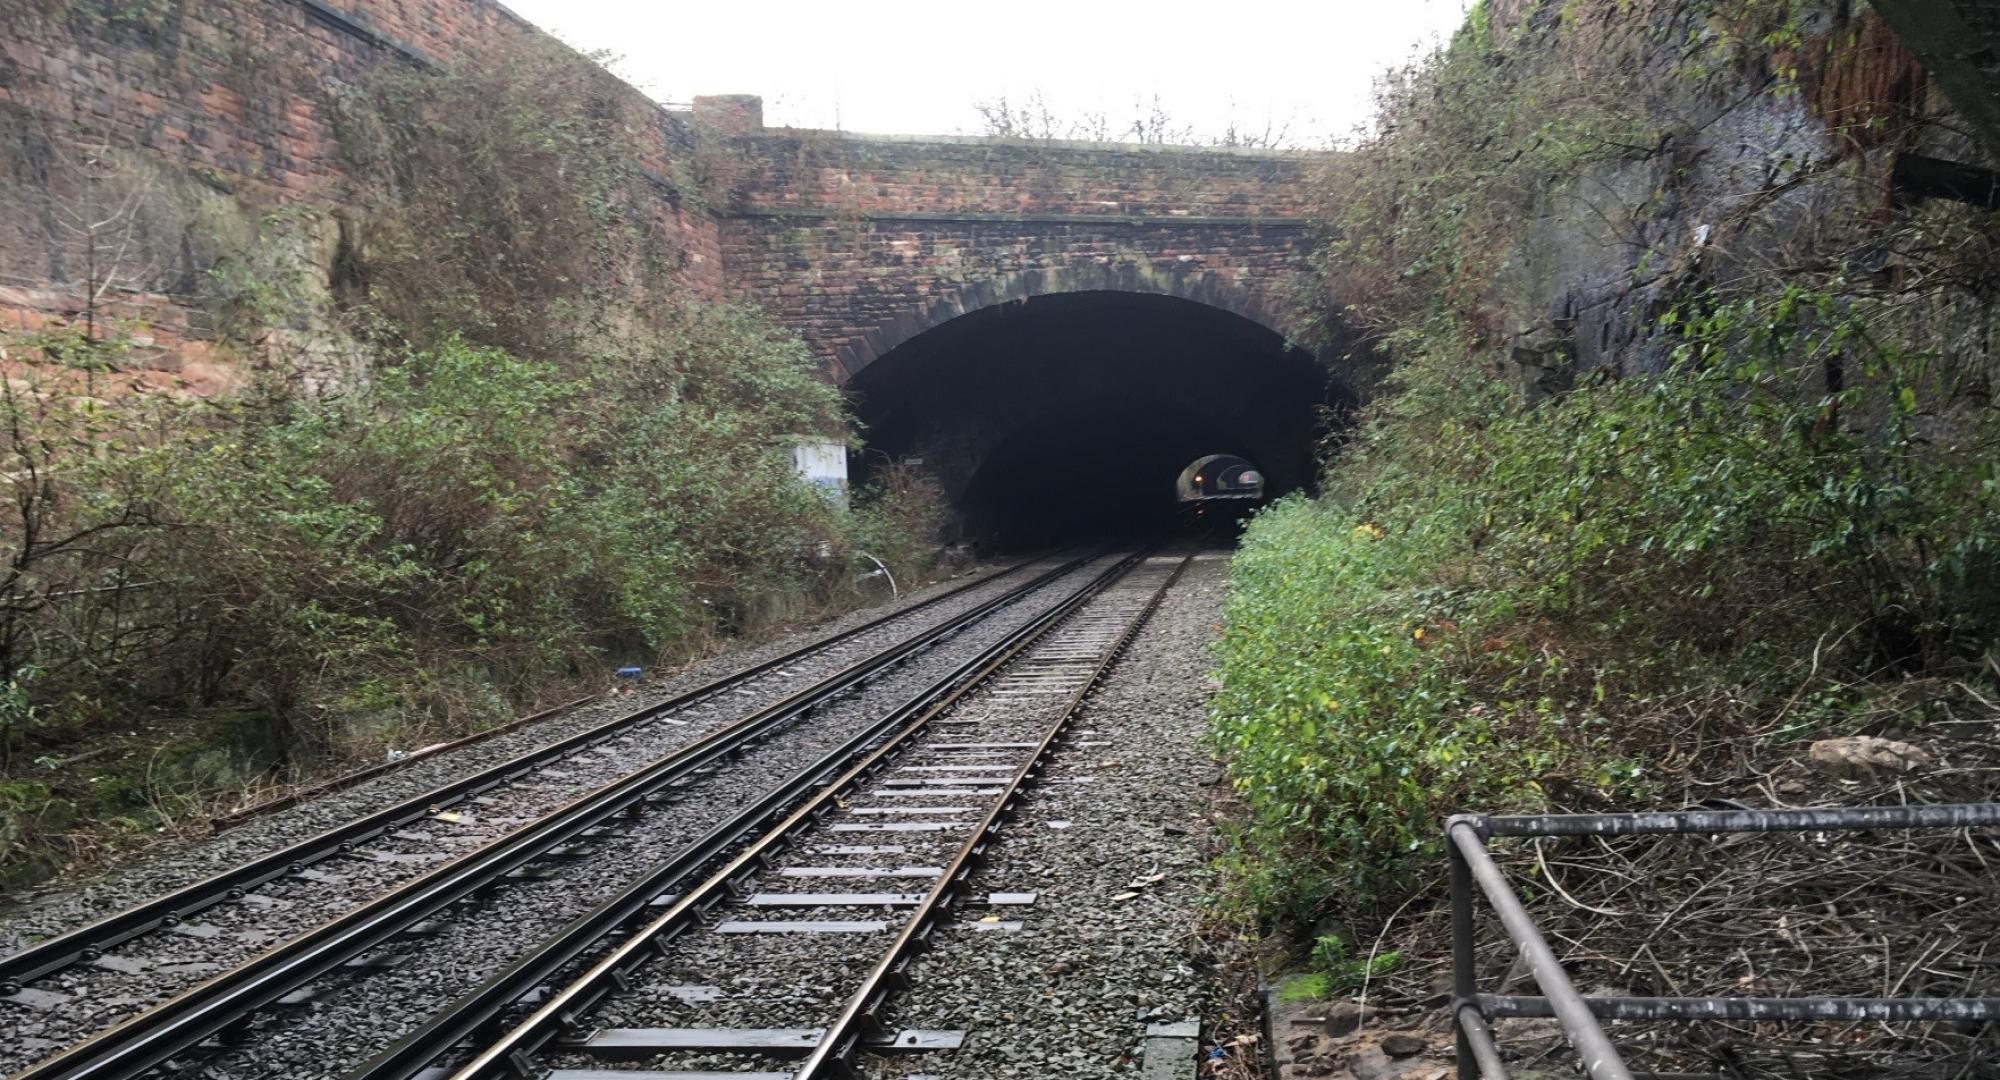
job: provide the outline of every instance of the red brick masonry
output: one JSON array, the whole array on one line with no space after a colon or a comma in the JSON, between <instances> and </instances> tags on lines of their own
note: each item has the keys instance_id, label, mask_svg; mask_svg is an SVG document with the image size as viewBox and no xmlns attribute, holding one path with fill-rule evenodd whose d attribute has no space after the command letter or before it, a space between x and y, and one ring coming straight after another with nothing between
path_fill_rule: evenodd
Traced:
<instances>
[{"instance_id":1,"label":"red brick masonry","mask_svg":"<svg viewBox=\"0 0 2000 1080\"><path fill-rule=\"evenodd\" d=\"M673 163L699 152L720 190L700 209L683 208L664 184L655 225L685 252L689 286L760 302L800 331L842 378L894 343L961 310L1050 291L1110 287L1179 294L1277 325L1280 296L1306 252L1299 178L1310 156L1123 145L877 137L763 128L755 97L699 98L692 114L651 108L659 123L640 133L646 171L657 179L674 175ZM507 35L538 32L498 4L477 0L135 0L107 16L99 6L25 0L0 6L0 109L10 118L142 148L222 191L263 200L297 200L338 211L352 184L342 170L337 102L342 89L381 63L432 65L477 58ZM66 283L55 279L43 224L30 213L0 211L1 328L61 315ZM36 162L15 160L0 174L30 188L46 179ZM199 317L161 313L152 322L198 338ZM133 297L141 308L173 307L172 296Z\"/></svg>"}]
</instances>

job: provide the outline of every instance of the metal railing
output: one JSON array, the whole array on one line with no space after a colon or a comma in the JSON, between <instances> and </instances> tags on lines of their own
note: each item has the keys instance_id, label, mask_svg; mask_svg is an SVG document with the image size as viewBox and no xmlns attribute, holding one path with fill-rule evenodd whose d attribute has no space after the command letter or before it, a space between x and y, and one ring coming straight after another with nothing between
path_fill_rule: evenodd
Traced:
<instances>
[{"instance_id":1,"label":"metal railing","mask_svg":"<svg viewBox=\"0 0 2000 1080\"><path fill-rule=\"evenodd\" d=\"M1451 1010L1457 1041L1457 1068L1459 1080L1508 1080L1490 1020L1515 1017L1555 1018L1592 1080L1632 1080L1633 1076L1600 1020L1653 1021L1714 1020L1789 1021L1980 1021L2000 1019L2000 998L1702 997L1586 997L1579 993L1486 846L1489 838L1958 828L2000 825L2000 803L1950 805L1512 816L1458 815L1447 820L1454 963L1454 989ZM1474 886L1484 895L1507 935L1526 962L1542 996L1492 995L1477 990Z\"/></svg>"}]
</instances>

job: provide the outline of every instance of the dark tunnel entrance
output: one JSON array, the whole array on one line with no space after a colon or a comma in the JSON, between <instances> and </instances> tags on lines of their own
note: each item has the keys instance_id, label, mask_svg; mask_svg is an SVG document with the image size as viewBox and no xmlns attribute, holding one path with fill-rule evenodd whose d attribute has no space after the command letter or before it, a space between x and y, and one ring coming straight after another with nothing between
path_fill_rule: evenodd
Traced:
<instances>
[{"instance_id":1,"label":"dark tunnel entrance","mask_svg":"<svg viewBox=\"0 0 2000 1080\"><path fill-rule=\"evenodd\" d=\"M1262 325L1222 309L1179 298L1145 293L1093 291L1045 295L984 308L943 323L898 345L858 372L849 384L869 447L852 465L859 484L884 460L916 461L951 498L962 536L995 550L1116 537L1172 520L1177 510L1176 482L1188 463L1211 453L1237 455L1257 464L1271 498L1312 484L1317 441L1350 400L1316 358Z\"/></svg>"}]
</instances>

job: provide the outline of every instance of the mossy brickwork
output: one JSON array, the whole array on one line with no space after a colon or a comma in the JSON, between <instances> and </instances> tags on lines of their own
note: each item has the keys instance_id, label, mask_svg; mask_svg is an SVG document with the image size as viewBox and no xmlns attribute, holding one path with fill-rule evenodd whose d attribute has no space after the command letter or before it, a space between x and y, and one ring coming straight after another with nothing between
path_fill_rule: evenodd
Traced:
<instances>
[{"instance_id":1,"label":"mossy brickwork","mask_svg":"<svg viewBox=\"0 0 2000 1080\"><path fill-rule=\"evenodd\" d=\"M754 97L698 98L692 111L665 110L601 71L594 93L630 127L634 169L652 184L651 225L659 245L678 252L678 279L697 292L755 300L802 334L838 378L865 364L884 331L944 304L987 301L976 285L1040 274L1037 284L1059 290L1110 277L1224 306L1285 330L1283 301L1310 248L1305 237L1307 155L1035 140L913 139L765 129ZM487 0L141 0L38 0L0 10L0 128L21 150L8 155L12 183L24 191L56 191L65 182L47 147L71 139L120 149L141 169L193 181L247 220L287 202L319 208L333 237L363 218L351 96L385 67L418 70L477 64L538 31ZM79 286L48 223L17 199L0 211L0 326L32 328L77 311ZM146 237L159 254L113 291L157 326L179 328L175 341L204 337L197 284L213 259L177 244L199 230L190 200L174 198ZM316 276L338 278L335 243Z\"/></svg>"}]
</instances>

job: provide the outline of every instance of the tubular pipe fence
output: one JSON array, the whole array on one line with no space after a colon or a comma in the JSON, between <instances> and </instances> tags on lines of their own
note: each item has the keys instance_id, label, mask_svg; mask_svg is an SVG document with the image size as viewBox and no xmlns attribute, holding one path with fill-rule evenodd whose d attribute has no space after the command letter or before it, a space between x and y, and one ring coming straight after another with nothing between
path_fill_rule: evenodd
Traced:
<instances>
[{"instance_id":1,"label":"tubular pipe fence","mask_svg":"<svg viewBox=\"0 0 2000 1080\"><path fill-rule=\"evenodd\" d=\"M1446 822L1452 913L1454 987L1451 1014L1456 1032L1458 1080L1509 1080L1490 1021L1510 1017L1555 1018L1591 1080L1633 1080L1633 1076L1599 1020L1908 1021L1987 1021L2000 1019L2000 998L1915 998L1585 997L1579 993L1486 846L1489 838L1962 828L2000 825L2000 803L1950 805L1504 816L1456 815ZM1475 888L1484 897L1528 967L1543 996L1492 995L1479 992L1476 969Z\"/></svg>"}]
</instances>

